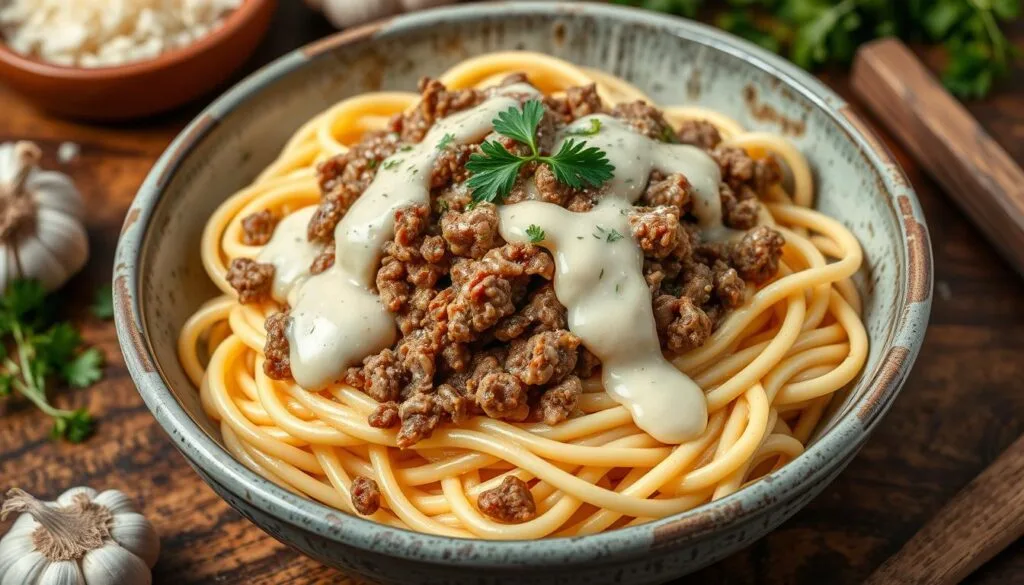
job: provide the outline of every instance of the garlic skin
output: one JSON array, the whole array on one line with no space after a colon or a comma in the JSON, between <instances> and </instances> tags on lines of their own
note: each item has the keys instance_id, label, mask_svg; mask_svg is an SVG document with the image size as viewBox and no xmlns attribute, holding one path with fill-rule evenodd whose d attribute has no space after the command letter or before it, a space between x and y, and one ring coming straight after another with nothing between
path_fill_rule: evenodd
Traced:
<instances>
[{"instance_id":1,"label":"garlic skin","mask_svg":"<svg viewBox=\"0 0 1024 585\"><path fill-rule=\"evenodd\" d=\"M109 490L99 493L88 487L76 487L63 493L55 502L41 502L17 488L10 490L0 512L0 518L12 512L24 512L0 541L0 585L152 585L151 568L155 565L160 549L159 539L153 527L146 518L135 512L130 500L121 491Z\"/></svg>"},{"instance_id":2,"label":"garlic skin","mask_svg":"<svg viewBox=\"0 0 1024 585\"><path fill-rule=\"evenodd\" d=\"M344 28L361 25L374 20L402 13L450 4L456 0L306 0L307 4L313 9L322 11L327 19L337 28Z\"/></svg>"},{"instance_id":3,"label":"garlic skin","mask_svg":"<svg viewBox=\"0 0 1024 585\"><path fill-rule=\"evenodd\" d=\"M34 143L22 142L0 144L0 291L5 290L12 280L22 278L39 280L47 292L58 288L83 267L89 256L88 238L83 224L84 208L79 192L70 178L59 172L42 170L38 167L41 151Z\"/></svg>"}]
</instances>

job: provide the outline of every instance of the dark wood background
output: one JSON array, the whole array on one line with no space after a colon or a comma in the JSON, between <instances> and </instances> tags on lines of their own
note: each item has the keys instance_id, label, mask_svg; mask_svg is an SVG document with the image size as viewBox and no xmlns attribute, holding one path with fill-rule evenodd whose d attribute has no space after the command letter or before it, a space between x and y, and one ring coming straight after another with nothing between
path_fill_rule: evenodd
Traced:
<instances>
[{"instance_id":1,"label":"dark wood background","mask_svg":"<svg viewBox=\"0 0 1024 585\"><path fill-rule=\"evenodd\" d=\"M1024 281L1005 264L942 192L884 132L880 132L905 168L926 210L936 259L934 308L925 346L905 390L860 455L824 494L771 535L719 564L681 580L678 584L851 585L859 582L893 552L964 485L1024 431ZM125 210L152 163L199 106L143 122L119 126L91 126L53 119L4 89L0 79L0 141L31 138L47 152L47 163L73 175L87 200L92 256L86 270L65 289L71 314L81 324L86 340L106 352L106 379L88 390L60 393L59 405L88 406L101 422L96 436L80 446L49 441L49 421L33 408L20 404L0 405L0 489L17 486L49 499L75 485L122 489L133 497L161 534L163 550L154 574L156 584L186 585L208 583L259 585L345 583L350 580L301 556L273 540L228 507L190 469L146 409L124 367L112 322L98 321L87 312L95 286L109 281L114 247ZM1020 68L989 99L969 104L970 110L1019 163L1024 162L1024 69ZM284 52L330 32L326 24L297 0L284 0L270 34L246 69L250 70ZM973 585L1024 584L1024 542L1018 542L966 580ZM59 165L54 154L63 140L81 145L81 157L67 165ZM852 102L845 74L831 73L821 77ZM1019 47L1024 43L1024 27L1016 27L1012 35ZM923 54L933 66L941 56L931 51Z\"/></svg>"}]
</instances>

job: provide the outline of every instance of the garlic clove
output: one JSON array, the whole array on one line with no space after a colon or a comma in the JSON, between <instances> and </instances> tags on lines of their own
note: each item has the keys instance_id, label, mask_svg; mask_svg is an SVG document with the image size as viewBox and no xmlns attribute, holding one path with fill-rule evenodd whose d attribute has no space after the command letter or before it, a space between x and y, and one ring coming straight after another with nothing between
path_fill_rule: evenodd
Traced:
<instances>
[{"instance_id":1,"label":"garlic clove","mask_svg":"<svg viewBox=\"0 0 1024 585\"><path fill-rule=\"evenodd\" d=\"M326 18L337 28L343 28L360 25L374 20L399 13L402 9L399 0L323 0L323 12Z\"/></svg>"},{"instance_id":2,"label":"garlic clove","mask_svg":"<svg viewBox=\"0 0 1024 585\"><path fill-rule=\"evenodd\" d=\"M84 204L76 187L69 177L59 172L51 171L35 170L26 183L26 190L33 193L35 201L44 209L50 209L74 216L80 219L84 216Z\"/></svg>"},{"instance_id":3,"label":"garlic clove","mask_svg":"<svg viewBox=\"0 0 1024 585\"><path fill-rule=\"evenodd\" d=\"M13 535L9 532L0 542L2 542L2 552L0 552L0 579L6 578L5 577L13 565L31 553L35 552L35 546L30 535L37 525L28 515L24 515L18 518L29 518L29 530L19 535ZM0 584L5 583L1 579Z\"/></svg>"},{"instance_id":4,"label":"garlic clove","mask_svg":"<svg viewBox=\"0 0 1024 585\"><path fill-rule=\"evenodd\" d=\"M78 272L84 265L88 259L89 251L88 237L83 226L78 222L70 219L68 215L47 209L39 209L36 237L42 244L61 264L69 276Z\"/></svg>"},{"instance_id":5,"label":"garlic clove","mask_svg":"<svg viewBox=\"0 0 1024 585\"><path fill-rule=\"evenodd\" d=\"M81 560L83 574L87 583L109 583L139 585L152 585L152 575L148 566L137 556L115 543L109 543L100 548L88 551ZM8 585L1 582L0 585Z\"/></svg>"},{"instance_id":6,"label":"garlic clove","mask_svg":"<svg viewBox=\"0 0 1024 585\"><path fill-rule=\"evenodd\" d=\"M134 504L125 494L117 490L105 490L93 498L93 502L107 508L114 515L120 514L135 513L136 511Z\"/></svg>"},{"instance_id":7,"label":"garlic clove","mask_svg":"<svg viewBox=\"0 0 1024 585\"><path fill-rule=\"evenodd\" d=\"M76 495L81 494L85 494L90 501L96 496L96 492L93 488L82 486L78 486L69 489L61 494L57 499L56 503L61 506L68 506L72 504Z\"/></svg>"},{"instance_id":8,"label":"garlic clove","mask_svg":"<svg viewBox=\"0 0 1024 585\"><path fill-rule=\"evenodd\" d=\"M42 573L39 579L39 584L52 585L86 585L82 572L75 561L68 561L52 562Z\"/></svg>"},{"instance_id":9,"label":"garlic clove","mask_svg":"<svg viewBox=\"0 0 1024 585\"><path fill-rule=\"evenodd\" d=\"M50 563L50 562L45 556L34 550L19 558L4 572L0 585L24 585L36 583L43 571Z\"/></svg>"},{"instance_id":10,"label":"garlic clove","mask_svg":"<svg viewBox=\"0 0 1024 585\"><path fill-rule=\"evenodd\" d=\"M125 549L139 557L150 567L155 566L160 550L160 542L152 525L146 518L139 514L121 512L113 515L111 530L111 537Z\"/></svg>"},{"instance_id":11,"label":"garlic clove","mask_svg":"<svg viewBox=\"0 0 1024 585\"><path fill-rule=\"evenodd\" d=\"M36 528L36 524L31 516L26 514L22 514L14 521L11 527L5 535L4 534L3 540L19 538L28 535Z\"/></svg>"},{"instance_id":12,"label":"garlic clove","mask_svg":"<svg viewBox=\"0 0 1024 585\"><path fill-rule=\"evenodd\" d=\"M26 278L38 279L46 290L53 290L66 281L69 273L53 254L37 238L24 238L20 242L16 252L21 266L24 271L22 276Z\"/></svg>"}]
</instances>

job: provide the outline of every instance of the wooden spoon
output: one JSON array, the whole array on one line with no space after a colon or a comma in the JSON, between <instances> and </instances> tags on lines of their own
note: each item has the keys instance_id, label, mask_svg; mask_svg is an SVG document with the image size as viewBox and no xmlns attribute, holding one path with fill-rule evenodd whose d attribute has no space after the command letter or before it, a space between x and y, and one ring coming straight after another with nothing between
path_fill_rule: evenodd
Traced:
<instances>
[{"instance_id":1,"label":"wooden spoon","mask_svg":"<svg viewBox=\"0 0 1024 585\"><path fill-rule=\"evenodd\" d=\"M1024 172L965 109L945 90L902 42L888 38L865 45L857 54L852 73L852 85L855 93L933 176L945 187L946 191L1020 274L1024 275ZM1024 436L1016 441L952 500L895 555L865 581L865 585L954 585L1024 534Z\"/></svg>"}]
</instances>

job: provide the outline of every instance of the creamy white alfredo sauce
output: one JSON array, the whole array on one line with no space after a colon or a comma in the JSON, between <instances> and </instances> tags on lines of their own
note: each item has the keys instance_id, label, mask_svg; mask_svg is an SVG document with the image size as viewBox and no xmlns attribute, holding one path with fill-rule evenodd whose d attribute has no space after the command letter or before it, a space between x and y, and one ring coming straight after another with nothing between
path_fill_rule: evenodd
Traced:
<instances>
[{"instance_id":1,"label":"creamy white alfredo sauce","mask_svg":"<svg viewBox=\"0 0 1024 585\"><path fill-rule=\"evenodd\" d=\"M630 235L627 215L632 204L643 194L651 170L684 174L695 189L693 211L706 238L725 238L729 232L722 224L719 193L720 171L714 160L697 147L656 142L631 130L627 125L609 116L597 115L579 119L567 128L561 139L576 138L603 150L615 170L599 203L590 211L578 214L551 203L531 201L499 207L501 235L508 241L528 242L527 228L535 224L546 232L542 245L553 253L556 266L554 285L557 298L568 310L568 326L601 361L605 391L629 410L637 426L661 442L674 444L695 438L703 432L708 421L704 391L663 357L656 329L649 289L642 273L643 251ZM597 135L581 137L568 135L591 127L591 117L601 120Z\"/></svg>"},{"instance_id":2,"label":"creamy white alfredo sauce","mask_svg":"<svg viewBox=\"0 0 1024 585\"><path fill-rule=\"evenodd\" d=\"M316 206L309 206L289 214L278 223L270 239L257 256L257 262L273 264L275 270L271 296L277 301L291 303L294 299L289 297L289 293L297 292L297 285L309 275L310 265L324 249L324 243L308 241L307 228L310 220L316 210Z\"/></svg>"},{"instance_id":3,"label":"creamy white alfredo sauce","mask_svg":"<svg viewBox=\"0 0 1024 585\"><path fill-rule=\"evenodd\" d=\"M394 237L394 211L415 204L430 204L430 176L434 163L442 151L437 148L440 143L458 144L479 142L493 131L492 121L500 112L519 105L513 94L537 95L537 90L527 84L516 84L502 88L478 106L437 121L420 143L403 149L381 162L374 180L355 202L335 228L336 260L334 266L323 273L306 278L290 277L291 289L286 295L292 307L286 334L290 348L291 371L296 382L304 388L316 389L338 379L346 370L366 357L392 345L397 340L395 320L372 290L384 244ZM293 255L282 254L274 264L280 270L279 263L299 267L307 274L312 258L307 259L302 247L297 245ZM281 229L279 225L269 248ZM278 299L276 279L274 294Z\"/></svg>"}]
</instances>

